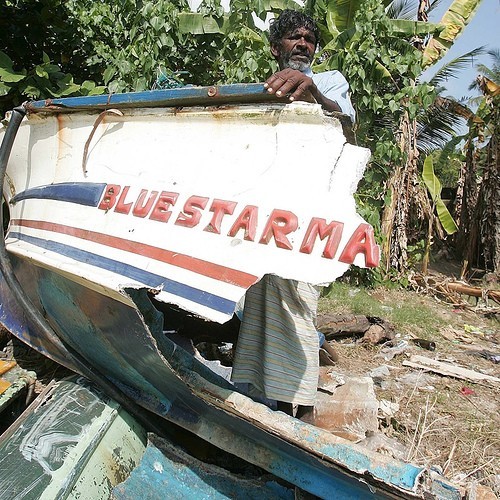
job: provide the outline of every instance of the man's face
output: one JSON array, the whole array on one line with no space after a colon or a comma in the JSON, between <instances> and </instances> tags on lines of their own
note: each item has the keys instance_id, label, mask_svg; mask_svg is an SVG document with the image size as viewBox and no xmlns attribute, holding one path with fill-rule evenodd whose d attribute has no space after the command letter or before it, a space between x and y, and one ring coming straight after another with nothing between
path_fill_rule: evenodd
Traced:
<instances>
[{"instance_id":1,"label":"man's face","mask_svg":"<svg viewBox=\"0 0 500 500\"><path fill-rule=\"evenodd\" d=\"M311 66L316 47L316 40L313 32L303 27L301 27L292 31L282 38L279 46L271 46L271 51L277 60L281 69L289 68L304 71Z\"/></svg>"}]
</instances>

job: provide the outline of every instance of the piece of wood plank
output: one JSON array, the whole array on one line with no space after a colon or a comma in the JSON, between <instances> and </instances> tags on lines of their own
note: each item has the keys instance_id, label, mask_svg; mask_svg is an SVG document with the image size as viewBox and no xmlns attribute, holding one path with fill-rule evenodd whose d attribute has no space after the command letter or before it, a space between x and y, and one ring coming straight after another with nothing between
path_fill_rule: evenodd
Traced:
<instances>
[{"instance_id":1,"label":"piece of wood plank","mask_svg":"<svg viewBox=\"0 0 500 500\"><path fill-rule=\"evenodd\" d=\"M0 375L2 375L8 371L12 368L17 365L16 361L12 360L7 361L1 360L0 361Z\"/></svg>"},{"instance_id":2,"label":"piece of wood plank","mask_svg":"<svg viewBox=\"0 0 500 500\"><path fill-rule=\"evenodd\" d=\"M496 377L485 374L472 370L463 368L450 363L446 363L422 356L416 355L412 355L409 360L404 361L402 365L431 371L442 375L454 377L467 380L474 382L487 382L500 383L500 379Z\"/></svg>"},{"instance_id":3,"label":"piece of wood plank","mask_svg":"<svg viewBox=\"0 0 500 500\"><path fill-rule=\"evenodd\" d=\"M449 289L456 292L476 297L483 297L485 296L494 300L500 304L500 291L496 290L485 289L464 284L456 282L451 282L444 285Z\"/></svg>"},{"instance_id":4,"label":"piece of wood plank","mask_svg":"<svg viewBox=\"0 0 500 500\"><path fill-rule=\"evenodd\" d=\"M11 385L12 384L8 381L1 379L0 380L0 395L4 393Z\"/></svg>"}]
</instances>

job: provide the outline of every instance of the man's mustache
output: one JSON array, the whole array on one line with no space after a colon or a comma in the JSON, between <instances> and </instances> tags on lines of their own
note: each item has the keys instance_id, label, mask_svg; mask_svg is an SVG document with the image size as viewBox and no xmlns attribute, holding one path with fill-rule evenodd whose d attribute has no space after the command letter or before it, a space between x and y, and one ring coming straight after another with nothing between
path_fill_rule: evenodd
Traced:
<instances>
[{"instance_id":1,"label":"man's mustache","mask_svg":"<svg viewBox=\"0 0 500 500\"><path fill-rule=\"evenodd\" d=\"M290 54L291 57L295 55L297 55L309 57L309 53L308 53L307 49L294 49Z\"/></svg>"}]
</instances>

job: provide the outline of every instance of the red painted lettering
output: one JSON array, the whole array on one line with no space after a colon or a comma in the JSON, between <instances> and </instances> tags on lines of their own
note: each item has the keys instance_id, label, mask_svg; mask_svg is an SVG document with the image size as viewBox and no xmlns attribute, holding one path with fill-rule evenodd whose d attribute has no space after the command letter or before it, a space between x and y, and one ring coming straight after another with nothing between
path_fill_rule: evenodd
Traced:
<instances>
[{"instance_id":1,"label":"red painted lettering","mask_svg":"<svg viewBox=\"0 0 500 500\"><path fill-rule=\"evenodd\" d=\"M258 214L258 208L255 206L249 205L245 207L232 226L228 234L229 237L234 237L240 229L244 229L244 239L250 241L254 241L255 239L257 226Z\"/></svg>"},{"instance_id":2,"label":"red painted lettering","mask_svg":"<svg viewBox=\"0 0 500 500\"><path fill-rule=\"evenodd\" d=\"M174 206L179 194L177 193L162 191L159 196L157 201L153 209L149 218L160 222L168 222L171 215L171 211L169 209L173 204Z\"/></svg>"},{"instance_id":3,"label":"red painted lettering","mask_svg":"<svg viewBox=\"0 0 500 500\"><path fill-rule=\"evenodd\" d=\"M125 203L125 199L127 195L130 188L130 186L125 186L122 191L119 198L114 210L114 211L119 213L128 214L130 211L133 204L133 202Z\"/></svg>"},{"instance_id":4,"label":"red painted lettering","mask_svg":"<svg viewBox=\"0 0 500 500\"><path fill-rule=\"evenodd\" d=\"M185 202L182 213L180 212L175 222L176 225L178 225L191 228L196 226L199 222L201 217L201 210L205 208L209 198L205 197L197 196L192 196Z\"/></svg>"},{"instance_id":5,"label":"red painted lettering","mask_svg":"<svg viewBox=\"0 0 500 500\"><path fill-rule=\"evenodd\" d=\"M113 184L108 184L104 191L104 195L98 207L98 208L106 211L110 209L114 206L116 202L116 198L121 190L121 186Z\"/></svg>"},{"instance_id":6,"label":"red painted lettering","mask_svg":"<svg viewBox=\"0 0 500 500\"><path fill-rule=\"evenodd\" d=\"M212 232L220 235L221 230L221 226L222 220L225 215L232 215L237 204L236 202L228 201L226 200L214 199L209 210L214 214L209 224L205 227L204 231Z\"/></svg>"},{"instance_id":7,"label":"red painted lettering","mask_svg":"<svg viewBox=\"0 0 500 500\"><path fill-rule=\"evenodd\" d=\"M292 250L292 246L286 235L296 230L298 226L298 221L296 216L292 212L276 209L271 214L266 224L259 243L268 244L271 238L274 237L277 247Z\"/></svg>"},{"instance_id":8,"label":"red painted lettering","mask_svg":"<svg viewBox=\"0 0 500 500\"><path fill-rule=\"evenodd\" d=\"M378 246L375 242L373 228L367 224L360 224L354 232L339 258L339 261L349 264L352 264L357 254L362 253L365 255L365 265L368 267L375 267L379 264L380 256L380 251Z\"/></svg>"},{"instance_id":9,"label":"red painted lettering","mask_svg":"<svg viewBox=\"0 0 500 500\"><path fill-rule=\"evenodd\" d=\"M142 189L137 200L136 201L132 213L134 216L143 218L147 216L151 209L158 195L158 191L151 191L148 199L146 203L144 203L145 198L149 191L144 189Z\"/></svg>"},{"instance_id":10,"label":"red painted lettering","mask_svg":"<svg viewBox=\"0 0 500 500\"><path fill-rule=\"evenodd\" d=\"M337 251L341 239L344 223L333 221L330 224L326 225L326 220L319 218L312 218L303 240L302 244L300 248L300 252L308 254L312 252L317 236L322 240L328 237L323 253L323 257L333 259Z\"/></svg>"}]
</instances>

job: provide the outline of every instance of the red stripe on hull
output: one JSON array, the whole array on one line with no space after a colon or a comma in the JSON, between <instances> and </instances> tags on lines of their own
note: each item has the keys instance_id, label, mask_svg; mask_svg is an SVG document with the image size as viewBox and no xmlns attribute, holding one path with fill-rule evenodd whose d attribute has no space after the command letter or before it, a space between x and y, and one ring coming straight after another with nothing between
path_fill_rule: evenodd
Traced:
<instances>
[{"instance_id":1,"label":"red stripe on hull","mask_svg":"<svg viewBox=\"0 0 500 500\"><path fill-rule=\"evenodd\" d=\"M165 263L194 272L201 275L248 289L257 280L256 276L187 255L181 254L146 244L100 233L60 224L41 221L13 219L10 224L54 232L71 236L97 243L120 250L147 257L157 261Z\"/></svg>"}]
</instances>

